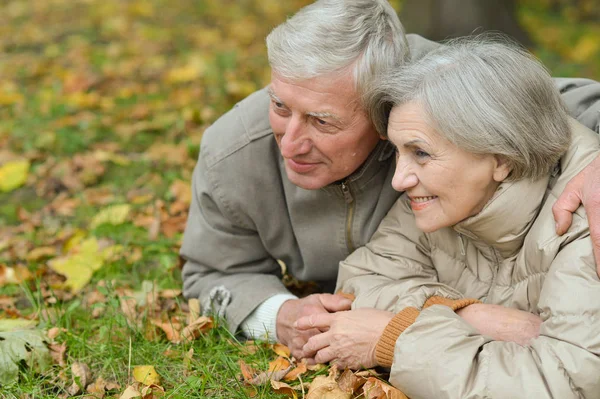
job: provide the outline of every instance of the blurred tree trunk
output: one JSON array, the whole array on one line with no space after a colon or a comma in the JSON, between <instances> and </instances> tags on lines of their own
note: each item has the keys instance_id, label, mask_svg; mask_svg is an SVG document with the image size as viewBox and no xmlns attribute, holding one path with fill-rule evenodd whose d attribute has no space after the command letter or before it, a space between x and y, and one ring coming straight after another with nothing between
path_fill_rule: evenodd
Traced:
<instances>
[{"instance_id":1,"label":"blurred tree trunk","mask_svg":"<svg viewBox=\"0 0 600 399\"><path fill-rule=\"evenodd\" d=\"M431 40L441 40L490 30L501 31L511 36L525 46L530 47L532 42L526 31L520 26L516 17L516 0L508 0L494 1L488 0L406 0L402 7L400 18L405 28L407 33L417 33Z\"/></svg>"}]
</instances>

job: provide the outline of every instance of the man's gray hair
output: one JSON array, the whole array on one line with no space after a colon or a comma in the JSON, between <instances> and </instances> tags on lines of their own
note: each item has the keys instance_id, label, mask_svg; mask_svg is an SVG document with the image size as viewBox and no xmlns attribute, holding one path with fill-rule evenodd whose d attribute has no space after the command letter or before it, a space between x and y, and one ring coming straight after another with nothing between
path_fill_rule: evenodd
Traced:
<instances>
[{"instance_id":1,"label":"man's gray hair","mask_svg":"<svg viewBox=\"0 0 600 399\"><path fill-rule=\"evenodd\" d=\"M301 9L291 18L274 29L267 37L268 59L273 71L284 78L293 81L300 81L344 71L352 65L356 88L359 95L363 94L363 89L374 75L382 74L387 70L398 67L410 59L409 47L401 24L395 11L387 0L320 0Z\"/></svg>"},{"instance_id":2,"label":"man's gray hair","mask_svg":"<svg viewBox=\"0 0 600 399\"><path fill-rule=\"evenodd\" d=\"M365 106L378 132L386 138L389 114L392 108L406 103L415 101L422 106L428 120L442 136L460 148L473 153L501 155L512 169L509 180L528 178L535 179L549 172L569 146L571 136L567 112L547 70L534 56L502 36L481 35L449 41L412 64L403 66L376 79L365 97Z\"/></svg>"}]
</instances>

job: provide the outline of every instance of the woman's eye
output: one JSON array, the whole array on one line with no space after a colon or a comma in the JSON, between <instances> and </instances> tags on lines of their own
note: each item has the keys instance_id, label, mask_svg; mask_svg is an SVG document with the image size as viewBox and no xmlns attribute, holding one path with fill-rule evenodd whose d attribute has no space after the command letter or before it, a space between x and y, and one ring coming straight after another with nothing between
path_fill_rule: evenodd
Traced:
<instances>
[{"instance_id":1,"label":"woman's eye","mask_svg":"<svg viewBox=\"0 0 600 399\"><path fill-rule=\"evenodd\" d=\"M424 158L429 157L429 154L426 152L422 150L415 150L415 155L419 158Z\"/></svg>"},{"instance_id":2,"label":"woman's eye","mask_svg":"<svg viewBox=\"0 0 600 399\"><path fill-rule=\"evenodd\" d=\"M274 106L277 108L282 108L284 107L283 103L279 102L274 102Z\"/></svg>"}]
</instances>

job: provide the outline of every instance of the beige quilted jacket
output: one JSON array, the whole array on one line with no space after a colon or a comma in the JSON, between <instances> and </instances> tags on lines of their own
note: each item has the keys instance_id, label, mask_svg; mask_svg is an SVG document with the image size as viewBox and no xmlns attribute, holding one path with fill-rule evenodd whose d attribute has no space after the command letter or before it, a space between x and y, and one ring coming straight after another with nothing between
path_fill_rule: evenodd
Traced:
<instances>
[{"instance_id":1,"label":"beige quilted jacket","mask_svg":"<svg viewBox=\"0 0 600 399\"><path fill-rule=\"evenodd\" d=\"M418 230L406 196L401 197L388 213L370 242L341 262L337 288L356 296L354 308L373 307L398 313L409 307L417 307L416 319L390 346L392 362L390 381L411 398L600 398L600 288L584 209L579 207L570 229L562 238L556 235L551 207L567 182L600 152L597 135L573 121L573 144L553 175L534 182L522 181L501 184L494 196L481 212L453 227L426 234ZM540 316L543 321L539 337L526 346L493 340L480 334L447 306L435 305L422 310L424 304L432 295L454 299L475 298L483 302L525 310Z\"/></svg>"}]
</instances>

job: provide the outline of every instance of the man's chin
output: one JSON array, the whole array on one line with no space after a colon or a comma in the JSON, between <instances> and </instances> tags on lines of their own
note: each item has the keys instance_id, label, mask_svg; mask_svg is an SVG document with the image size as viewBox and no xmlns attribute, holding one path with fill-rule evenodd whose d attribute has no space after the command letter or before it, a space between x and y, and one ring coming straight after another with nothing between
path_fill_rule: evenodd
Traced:
<instances>
[{"instance_id":1,"label":"man's chin","mask_svg":"<svg viewBox=\"0 0 600 399\"><path fill-rule=\"evenodd\" d=\"M293 184L301 188L308 190L316 190L324 187L331 183L331 182L321 177L317 176L312 176L299 174L286 168L286 173L289 181Z\"/></svg>"}]
</instances>

